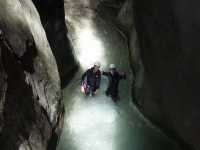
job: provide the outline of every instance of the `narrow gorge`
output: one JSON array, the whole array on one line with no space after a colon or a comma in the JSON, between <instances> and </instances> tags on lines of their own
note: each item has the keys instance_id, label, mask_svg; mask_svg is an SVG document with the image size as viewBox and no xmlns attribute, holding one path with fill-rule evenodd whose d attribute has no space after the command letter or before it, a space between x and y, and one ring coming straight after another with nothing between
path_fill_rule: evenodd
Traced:
<instances>
[{"instance_id":1,"label":"narrow gorge","mask_svg":"<svg viewBox=\"0 0 200 150\"><path fill-rule=\"evenodd\" d=\"M106 111L97 117L97 123L107 126L104 130L118 128L117 125L108 127L121 120L122 125L129 126L125 132L130 133L136 127L141 129L134 132L135 136L141 132L158 144L156 148L158 149L164 145L167 150L173 147L174 142L179 145L179 149L200 149L200 100L200 53L198 52L200 36L200 15L199 2L195 0L190 1L182 0L169 1L165 0L158 1L154 0L119 0L114 3L108 0L89 0L85 1L69 0L46 0L42 1L36 0L0 0L0 121L0 150L7 150L17 149L24 150L37 150L70 149L74 148L62 146L62 139L69 138L67 125L69 117L80 111L69 111L80 107L85 110L87 104L100 110L104 108L116 118L107 118ZM113 104L105 98L103 93L106 83L103 77L101 93L95 97L94 101L85 101L80 98L80 77L87 67L92 66L95 60L100 61L103 66L99 69L106 70L111 62L116 63L119 73L124 68L129 79L122 82L120 91L123 98L118 104ZM135 142L131 135L126 135L130 140L115 146L109 143L100 143L101 146L95 148L119 149L123 146L132 149L131 144ZM163 133L154 132L152 128L147 125L130 119L137 119L143 116ZM140 144L134 149L147 149ZM138 110L135 115L128 107ZM124 133L116 131L116 137ZM102 123L98 117L106 119ZM90 116L96 113L90 110ZM91 35L89 29L93 30ZM163 134L167 135L165 140ZM95 136L98 135L95 129ZM91 137L88 135L88 142ZM86 56L91 53L91 57ZM148 147L152 147L153 142ZM110 135L106 136L109 140Z\"/></svg>"}]
</instances>

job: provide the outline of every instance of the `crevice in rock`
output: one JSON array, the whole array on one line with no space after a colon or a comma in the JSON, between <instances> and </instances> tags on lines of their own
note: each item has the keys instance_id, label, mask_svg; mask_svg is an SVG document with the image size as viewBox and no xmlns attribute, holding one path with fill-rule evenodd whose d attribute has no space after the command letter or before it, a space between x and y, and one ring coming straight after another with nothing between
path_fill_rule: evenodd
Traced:
<instances>
[{"instance_id":1,"label":"crevice in rock","mask_svg":"<svg viewBox=\"0 0 200 150\"><path fill-rule=\"evenodd\" d=\"M60 77L61 83L61 87L64 88L68 83L71 77L69 76L74 76L79 66L78 62L74 54L73 53L73 48L68 38L67 37L67 30L65 22L64 4L63 0L58 0L44 1L42 2L38 0L33 0L33 2L37 9L39 13L41 21L46 33L47 37L49 43L56 60Z\"/></svg>"},{"instance_id":2,"label":"crevice in rock","mask_svg":"<svg viewBox=\"0 0 200 150\"><path fill-rule=\"evenodd\" d=\"M55 125L52 129L52 133L50 139L48 143L47 149L50 150L55 150L57 146L58 140L59 142L59 137L62 131L62 127L64 122L62 121L64 121L64 117L65 109L63 108L60 112L57 120L56 127Z\"/></svg>"},{"instance_id":3,"label":"crevice in rock","mask_svg":"<svg viewBox=\"0 0 200 150\"><path fill-rule=\"evenodd\" d=\"M33 59L38 55L36 46L34 40L33 41L27 40L26 43L26 50L24 54L24 55L19 58L16 57L17 60L21 62L22 69L27 72L31 74L33 74L35 72Z\"/></svg>"},{"instance_id":4,"label":"crevice in rock","mask_svg":"<svg viewBox=\"0 0 200 150\"><path fill-rule=\"evenodd\" d=\"M29 85L24 81L25 75L21 69L21 68L20 64L16 61L13 54L4 42L0 41L1 49L1 53L2 63L4 67L5 71L7 75L7 90L5 96L4 108L3 112L4 120L4 125L1 133L0 134L0 149L11 149L11 147L15 147L15 149L18 149L22 142L18 137L18 134L20 134L25 138L27 139L29 137L31 125L34 122L36 122L36 116L34 100L32 97L33 93L32 92L31 86ZM15 77L13 78L12 74L15 74ZM12 69L8 68L12 65Z\"/></svg>"}]
</instances>

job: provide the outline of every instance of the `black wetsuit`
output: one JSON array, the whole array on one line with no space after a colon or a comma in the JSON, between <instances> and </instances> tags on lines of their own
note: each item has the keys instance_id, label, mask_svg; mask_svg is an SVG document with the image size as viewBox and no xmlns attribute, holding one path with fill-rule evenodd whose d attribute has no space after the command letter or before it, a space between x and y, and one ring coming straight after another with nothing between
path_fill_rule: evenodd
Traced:
<instances>
[{"instance_id":1,"label":"black wetsuit","mask_svg":"<svg viewBox=\"0 0 200 150\"><path fill-rule=\"evenodd\" d=\"M86 91L87 89L86 94L92 93L96 91L96 89L99 89L100 87L101 75L99 69L98 71L94 73L93 70L95 68L91 67L93 68L87 70L82 76L81 82L81 86L84 86L84 80L87 75L87 80Z\"/></svg>"},{"instance_id":2,"label":"black wetsuit","mask_svg":"<svg viewBox=\"0 0 200 150\"><path fill-rule=\"evenodd\" d=\"M119 72L115 72L115 74L113 75L109 72L103 72L103 75L107 76L109 81L109 83L106 93L107 96L109 96L113 98L118 98L118 89L119 81L122 79L126 79L126 75L124 74L123 76L119 74L117 73Z\"/></svg>"}]
</instances>

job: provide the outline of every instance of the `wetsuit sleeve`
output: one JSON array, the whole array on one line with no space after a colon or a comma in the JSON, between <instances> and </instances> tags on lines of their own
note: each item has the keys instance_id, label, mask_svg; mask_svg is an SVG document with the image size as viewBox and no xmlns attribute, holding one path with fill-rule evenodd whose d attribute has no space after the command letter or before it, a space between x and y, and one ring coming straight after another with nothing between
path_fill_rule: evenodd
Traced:
<instances>
[{"instance_id":1,"label":"wetsuit sleeve","mask_svg":"<svg viewBox=\"0 0 200 150\"><path fill-rule=\"evenodd\" d=\"M98 79L98 83L97 88L100 89L101 77L101 73L99 71Z\"/></svg>"},{"instance_id":2,"label":"wetsuit sleeve","mask_svg":"<svg viewBox=\"0 0 200 150\"><path fill-rule=\"evenodd\" d=\"M84 80L87 75L88 70L82 75L81 82L81 86L84 86Z\"/></svg>"},{"instance_id":3,"label":"wetsuit sleeve","mask_svg":"<svg viewBox=\"0 0 200 150\"><path fill-rule=\"evenodd\" d=\"M122 75L119 75L119 79L121 80L122 79L126 79L126 74Z\"/></svg>"},{"instance_id":4,"label":"wetsuit sleeve","mask_svg":"<svg viewBox=\"0 0 200 150\"><path fill-rule=\"evenodd\" d=\"M104 77L105 76L109 76L109 72L103 72Z\"/></svg>"}]
</instances>

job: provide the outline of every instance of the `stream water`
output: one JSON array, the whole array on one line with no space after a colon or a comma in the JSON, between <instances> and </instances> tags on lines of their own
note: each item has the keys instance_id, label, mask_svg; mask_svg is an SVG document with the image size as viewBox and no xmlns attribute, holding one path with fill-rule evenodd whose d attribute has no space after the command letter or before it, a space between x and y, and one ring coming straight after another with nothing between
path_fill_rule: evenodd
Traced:
<instances>
[{"instance_id":1,"label":"stream water","mask_svg":"<svg viewBox=\"0 0 200 150\"><path fill-rule=\"evenodd\" d=\"M121 7L122 3L115 4L111 4L106 0L64 0L65 6L66 23L68 30L68 36L71 41L73 47L77 58L80 62L81 66L79 70L67 88L62 91L65 104L65 108L64 127L56 150L174 150L179 149L178 147L156 128L147 121L145 119L135 108L130 106L131 100L131 90L134 77L129 61L126 39L118 32L115 26L115 21L118 13ZM86 97L81 91L81 87L80 80L83 73L88 69L92 67L95 61L99 61L101 65L100 71L109 71L109 64L114 63L116 66L119 73L124 70L127 76L127 80L121 80L119 85L120 97L120 101L114 102L105 96L105 91L108 85L107 77L101 76L101 87L99 93L94 97Z\"/></svg>"}]
</instances>

